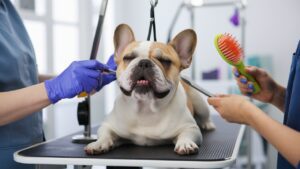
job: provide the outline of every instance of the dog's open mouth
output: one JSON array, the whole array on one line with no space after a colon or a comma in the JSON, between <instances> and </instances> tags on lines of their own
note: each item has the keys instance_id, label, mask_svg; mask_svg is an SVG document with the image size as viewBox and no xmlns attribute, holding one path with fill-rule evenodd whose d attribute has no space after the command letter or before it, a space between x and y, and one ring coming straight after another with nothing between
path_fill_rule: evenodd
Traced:
<instances>
[{"instance_id":1,"label":"dog's open mouth","mask_svg":"<svg viewBox=\"0 0 300 169\"><path fill-rule=\"evenodd\" d=\"M141 77L140 79L136 81L136 86L146 87L150 85L150 84L149 80L145 79L145 77Z\"/></svg>"},{"instance_id":2,"label":"dog's open mouth","mask_svg":"<svg viewBox=\"0 0 300 169\"><path fill-rule=\"evenodd\" d=\"M134 91L139 94L146 94L150 92L154 92L153 93L156 98L163 98L171 91L169 90L165 90L167 91L160 92L156 90L155 81L154 79L146 75L141 75L141 76L137 78L135 75L135 79L132 80L132 87L130 91L128 91L121 87L121 90L125 95L130 96L131 96L132 91Z\"/></svg>"},{"instance_id":3,"label":"dog's open mouth","mask_svg":"<svg viewBox=\"0 0 300 169\"><path fill-rule=\"evenodd\" d=\"M136 80L135 81L133 88L133 91L134 89L136 93L141 94L145 94L153 90L153 86L154 86L152 82L151 83L149 79L148 81L149 78L144 77L146 76L142 76Z\"/></svg>"}]
</instances>

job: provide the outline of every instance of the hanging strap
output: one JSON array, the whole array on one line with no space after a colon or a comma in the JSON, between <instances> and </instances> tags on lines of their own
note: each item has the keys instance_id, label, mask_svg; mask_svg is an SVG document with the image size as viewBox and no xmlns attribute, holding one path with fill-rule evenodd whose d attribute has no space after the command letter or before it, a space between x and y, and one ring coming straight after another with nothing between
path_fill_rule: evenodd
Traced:
<instances>
[{"instance_id":1,"label":"hanging strap","mask_svg":"<svg viewBox=\"0 0 300 169\"><path fill-rule=\"evenodd\" d=\"M156 35L156 31L155 16L155 10L154 10L158 3L158 0L150 0L151 7L150 12L150 21L148 35L147 39L149 42L151 38L152 28L153 28L154 41L157 41Z\"/></svg>"}]
</instances>

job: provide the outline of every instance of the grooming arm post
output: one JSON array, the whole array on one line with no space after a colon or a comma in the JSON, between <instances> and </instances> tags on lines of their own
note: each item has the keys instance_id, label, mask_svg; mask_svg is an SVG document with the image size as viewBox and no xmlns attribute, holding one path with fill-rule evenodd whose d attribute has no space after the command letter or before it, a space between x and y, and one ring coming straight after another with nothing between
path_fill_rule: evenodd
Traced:
<instances>
[{"instance_id":1,"label":"grooming arm post","mask_svg":"<svg viewBox=\"0 0 300 169\"><path fill-rule=\"evenodd\" d=\"M87 98L82 102L78 104L78 108L77 113L79 125L84 125L84 131L83 135L77 135L72 138L74 143L88 143L96 140L98 136L92 135L91 134L90 114L90 96L86 93L85 92L80 94L80 96L87 96ZM103 24L105 16L108 0L103 0L101 6L99 15L98 22L95 34L92 48L90 56L90 60L96 59L100 42L102 31Z\"/></svg>"}]
</instances>

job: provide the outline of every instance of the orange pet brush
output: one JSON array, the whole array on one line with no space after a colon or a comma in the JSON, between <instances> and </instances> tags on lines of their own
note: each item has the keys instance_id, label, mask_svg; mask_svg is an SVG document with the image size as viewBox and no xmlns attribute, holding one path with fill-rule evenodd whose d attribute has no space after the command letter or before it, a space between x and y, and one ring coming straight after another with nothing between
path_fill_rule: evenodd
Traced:
<instances>
[{"instance_id":1,"label":"orange pet brush","mask_svg":"<svg viewBox=\"0 0 300 169\"><path fill-rule=\"evenodd\" d=\"M227 33L225 34L220 34L216 36L215 41L215 46L217 50L220 55L225 61L231 65L236 67L242 75L243 75L249 80L252 82L253 82L254 88L253 94L254 93L255 94L259 92L260 90L260 88L258 84L252 76L247 73L246 73L244 65L242 55L243 57L243 53L242 49L239 44L235 39L234 37Z\"/></svg>"}]
</instances>

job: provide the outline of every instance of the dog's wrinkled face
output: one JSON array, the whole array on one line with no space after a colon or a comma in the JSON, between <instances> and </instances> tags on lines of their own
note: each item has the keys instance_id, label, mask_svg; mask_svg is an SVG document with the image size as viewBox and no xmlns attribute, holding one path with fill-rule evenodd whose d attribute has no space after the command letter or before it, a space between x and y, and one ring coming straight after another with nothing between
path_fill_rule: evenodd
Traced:
<instances>
[{"instance_id":1,"label":"dog's wrinkled face","mask_svg":"<svg viewBox=\"0 0 300 169\"><path fill-rule=\"evenodd\" d=\"M114 35L115 53L115 60L118 66L117 73L117 81L123 93L128 96L132 96L139 100L154 98L160 99L164 98L175 91L179 81L179 74L181 70L186 68L190 65L196 44L196 34L191 30L184 31L177 35L169 44L165 44L157 42L151 42L147 41L139 42L135 41L133 33L129 26L122 24L117 27Z\"/></svg>"},{"instance_id":2,"label":"dog's wrinkled face","mask_svg":"<svg viewBox=\"0 0 300 169\"><path fill-rule=\"evenodd\" d=\"M162 60L162 54L158 48L156 53L149 53L149 49L153 43L149 42L142 42L137 44L133 48L128 50L123 56L122 67L125 69L121 71L118 79L121 89L126 95L131 95L133 91L133 96L142 95L149 95L147 96L153 95L158 98L162 98L166 96L170 91L172 87L171 82L164 72L166 69L162 67L161 63L159 63L158 59ZM166 60L166 66L170 66L172 61Z\"/></svg>"}]
</instances>

